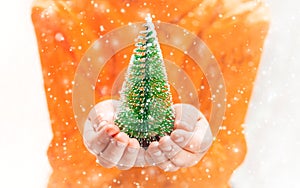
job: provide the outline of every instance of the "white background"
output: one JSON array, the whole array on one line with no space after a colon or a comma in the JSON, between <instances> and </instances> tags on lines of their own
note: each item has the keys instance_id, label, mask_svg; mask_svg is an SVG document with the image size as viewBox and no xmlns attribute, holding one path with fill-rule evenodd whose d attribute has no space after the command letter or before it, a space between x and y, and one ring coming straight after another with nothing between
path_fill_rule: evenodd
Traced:
<instances>
[{"instance_id":1,"label":"white background","mask_svg":"<svg viewBox=\"0 0 300 188\"><path fill-rule=\"evenodd\" d=\"M234 174L231 180L232 188L261 188L286 187L293 188L300 187L298 182L300 171L300 119L300 36L300 1L292 0L268 0L272 16L271 30L267 39L257 81L245 125L246 129L246 137L248 145L248 152L244 163ZM40 188L45 187L51 170L47 160L46 151L52 136L46 104L41 70L36 41L30 15L32 0L16 0L14 1L1 1L0 10L0 88L0 187L11 187Z\"/></svg>"}]
</instances>

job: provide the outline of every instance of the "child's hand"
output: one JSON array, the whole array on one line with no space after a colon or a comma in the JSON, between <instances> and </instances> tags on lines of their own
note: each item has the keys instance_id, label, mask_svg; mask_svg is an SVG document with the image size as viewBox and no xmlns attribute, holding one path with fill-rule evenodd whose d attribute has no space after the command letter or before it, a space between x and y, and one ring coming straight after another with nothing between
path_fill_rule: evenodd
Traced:
<instances>
[{"instance_id":1,"label":"child's hand","mask_svg":"<svg viewBox=\"0 0 300 188\"><path fill-rule=\"evenodd\" d=\"M174 104L176 115L174 130L170 136L165 136L160 139L159 142L152 142L147 150L146 155L146 161L151 164L158 166L162 169L166 171L175 171L182 167L188 167L197 164L204 155L212 143L212 134L208 123L205 117L201 112L191 105L185 104Z\"/></svg>"},{"instance_id":2,"label":"child's hand","mask_svg":"<svg viewBox=\"0 0 300 188\"><path fill-rule=\"evenodd\" d=\"M91 111L85 125L84 130L84 142L89 151L94 154L97 158L97 162L104 167L110 168L115 166L123 170L131 168L134 166L142 166L146 165L144 159L144 149L141 148L137 140L132 138L129 138L127 134L120 132L119 128L114 124L114 115L115 111L113 103L118 101L107 100L97 104Z\"/></svg>"}]
</instances>

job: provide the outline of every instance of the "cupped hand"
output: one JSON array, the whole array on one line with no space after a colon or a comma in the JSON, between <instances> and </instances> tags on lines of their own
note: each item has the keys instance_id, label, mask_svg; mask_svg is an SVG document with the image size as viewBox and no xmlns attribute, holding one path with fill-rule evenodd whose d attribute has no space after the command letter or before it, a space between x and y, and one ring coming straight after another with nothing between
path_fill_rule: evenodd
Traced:
<instances>
[{"instance_id":1,"label":"cupped hand","mask_svg":"<svg viewBox=\"0 0 300 188\"><path fill-rule=\"evenodd\" d=\"M127 134L120 132L119 128L114 124L115 106L117 106L117 100L107 100L97 104L90 112L84 128L83 136L85 145L89 151L95 155L99 164L107 168L116 167L123 170L129 169L133 167L152 166L157 166L166 171L175 171L182 167L187 167L192 166L198 163L204 155L212 143L212 134L208 122L201 112L191 105L185 104L177 104L173 106L175 110L175 119L174 130L170 136L165 136L160 139L159 142L152 142L146 151L140 146L137 140L133 138L129 138Z\"/></svg>"},{"instance_id":2,"label":"cupped hand","mask_svg":"<svg viewBox=\"0 0 300 188\"><path fill-rule=\"evenodd\" d=\"M85 124L83 136L85 145L89 151L97 157L97 162L104 167L108 168L115 167L124 170L132 168L134 166L145 166L144 154L145 150L141 148L137 140L133 138L129 138L127 134L120 132L119 128L114 124L114 120L115 106L118 101L112 100L107 100L97 104L90 112L87 120Z\"/></svg>"},{"instance_id":3,"label":"cupped hand","mask_svg":"<svg viewBox=\"0 0 300 188\"><path fill-rule=\"evenodd\" d=\"M147 149L145 157L147 162L151 164L159 167L165 171L175 171L182 167L187 167L192 166L198 163L204 155L209 148L211 144L213 139L211 131L208 122L202 113L197 109L191 105L185 104L177 104L173 106L175 110L175 119L174 130L170 136L165 136L160 139L159 142L152 142Z\"/></svg>"}]
</instances>

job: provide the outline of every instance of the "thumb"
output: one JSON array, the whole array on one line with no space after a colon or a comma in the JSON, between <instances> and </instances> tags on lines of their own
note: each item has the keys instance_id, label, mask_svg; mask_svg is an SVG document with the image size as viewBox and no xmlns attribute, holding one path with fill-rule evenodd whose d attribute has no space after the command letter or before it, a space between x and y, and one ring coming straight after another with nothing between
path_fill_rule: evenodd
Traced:
<instances>
[{"instance_id":1,"label":"thumb","mask_svg":"<svg viewBox=\"0 0 300 188\"><path fill-rule=\"evenodd\" d=\"M93 107L89 113L89 119L91 120L92 124L97 124L97 125L104 121L106 121L106 123L113 124L114 124L114 119L116 104L117 106L117 101L115 100L106 100L101 102L100 102Z\"/></svg>"}]
</instances>

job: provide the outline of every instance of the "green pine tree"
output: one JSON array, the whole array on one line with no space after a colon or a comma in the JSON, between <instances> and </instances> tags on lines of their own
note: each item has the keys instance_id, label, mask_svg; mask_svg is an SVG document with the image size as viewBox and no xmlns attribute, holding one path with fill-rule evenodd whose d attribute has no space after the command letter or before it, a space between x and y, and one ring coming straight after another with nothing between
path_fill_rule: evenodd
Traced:
<instances>
[{"instance_id":1,"label":"green pine tree","mask_svg":"<svg viewBox=\"0 0 300 188\"><path fill-rule=\"evenodd\" d=\"M161 51L153 24L150 16L148 16L144 25L145 30L140 32L137 40L136 47L131 58L124 83L121 92L121 103L118 109L115 121L122 131L126 133L131 137L137 139L142 147L147 148L152 141L158 141L162 136L172 133L174 122L174 111L172 107L172 101L169 84L168 84L166 71L163 60Z\"/></svg>"}]
</instances>

